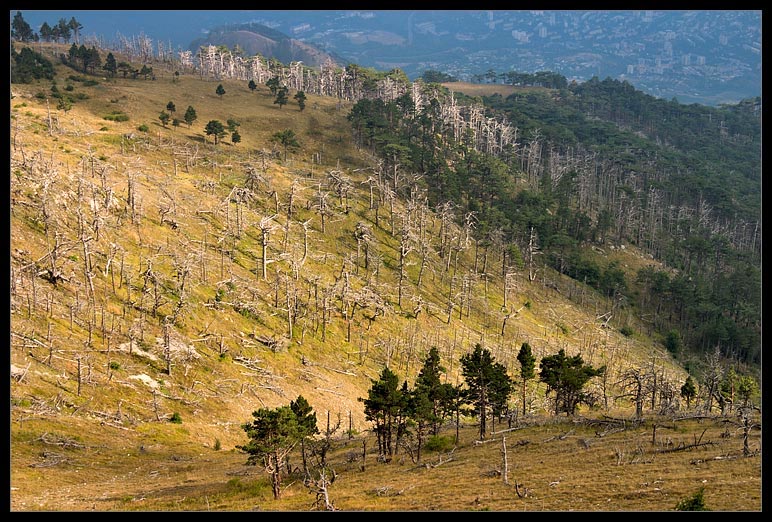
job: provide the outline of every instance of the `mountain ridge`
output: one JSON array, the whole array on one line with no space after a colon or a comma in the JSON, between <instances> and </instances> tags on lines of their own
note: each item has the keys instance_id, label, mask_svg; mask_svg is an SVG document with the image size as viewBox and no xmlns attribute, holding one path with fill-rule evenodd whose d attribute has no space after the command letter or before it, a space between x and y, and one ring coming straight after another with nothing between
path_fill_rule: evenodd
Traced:
<instances>
[{"instance_id":1,"label":"mountain ridge","mask_svg":"<svg viewBox=\"0 0 772 522\"><path fill-rule=\"evenodd\" d=\"M174 49L186 49L191 41L214 26L251 20L345 57L345 62L368 66L400 64L411 79L417 78L427 69L437 69L467 81L492 69L500 75L513 70L531 73L549 69L579 82L595 77L629 81L642 91L669 100L675 97L682 102L716 106L761 95L761 10L694 11L676 10L641 10L619 11L593 10L466 11L418 10L302 11L207 10L189 11L24 11L36 31L44 21L53 25L61 17L76 16L84 25L83 35L98 41L113 40L117 31L125 35L145 35ZM406 42L415 42L413 48L374 43L362 44L352 35L385 31ZM430 54L439 41L444 49L462 46L469 51L435 61L429 56L412 59L410 53Z\"/></svg>"},{"instance_id":2,"label":"mountain ridge","mask_svg":"<svg viewBox=\"0 0 772 522\"><path fill-rule=\"evenodd\" d=\"M220 46L224 45L232 49L238 47L248 56L258 55L271 59L275 59L283 63L302 62L308 66L317 67L328 61L338 65L342 64L342 59L299 40L294 39L269 27L254 23L245 23L217 27L210 30L206 37L195 40L190 44L189 49L195 52L202 46L211 45Z\"/></svg>"},{"instance_id":3,"label":"mountain ridge","mask_svg":"<svg viewBox=\"0 0 772 522\"><path fill-rule=\"evenodd\" d=\"M452 280L444 262L432 254L423 290L418 284L418 265L408 265L404 307L396 304L399 239L393 227L409 216L407 201L394 200L395 214L371 207L366 181L377 169L371 151L353 145L345 116L351 102L309 94L308 108L278 107L264 84L251 93L244 80L222 79L226 94L217 96L213 82L154 63L156 80L114 79L88 84L81 75L59 64L58 85L81 98L70 108L52 109L47 96L38 96L47 83L14 86L12 101L12 339L13 463L12 500L18 510L31 506L39 466L64 478L88 461L82 442L101 466L90 466L100 480L110 482L110 469L125 452L129 466L163 454L144 480L156 484L158 469L177 478L164 462L198 463L197 453L244 442L240 425L258 405L282 405L301 392L319 413L350 414L357 433L368 429L358 401L385 363L411 382L428 347L438 344L450 371L458 375L458 356L479 340L512 369L519 342L529 339L540 356L564 346L582 353L593 363L609 360L659 369L677 384L686 374L633 317L634 334L624 335L603 317L609 302L589 292L582 308L563 296L577 284L550 272L551 288L542 277L530 282L523 272L516 278L508 306L520 308L503 337L501 280L470 277L478 257L469 244L456 258L460 269L469 271L468 313L458 301L447 313L445 300ZM118 506L145 505L139 495L124 501L106 485L85 485L73 475L63 488L39 497L43 510L65 505L46 498L79 497L78 487L94 492ZM238 119L241 141L215 145L202 128L211 119ZM189 104L200 114L194 126L165 126L157 117L174 100L178 117ZM370 264L356 254L358 223L369 226L373 236ZM302 144L285 158L273 132L293 128ZM628 247L609 254L631 265L655 263ZM535 387L528 396L535 409L547 407ZM436 240L440 217L429 214L429 235ZM238 474L239 454L228 454L230 473ZM269 278L262 275L267 230ZM66 452L38 452L59 442ZM124 113L129 121L104 118Z\"/></svg>"}]
</instances>

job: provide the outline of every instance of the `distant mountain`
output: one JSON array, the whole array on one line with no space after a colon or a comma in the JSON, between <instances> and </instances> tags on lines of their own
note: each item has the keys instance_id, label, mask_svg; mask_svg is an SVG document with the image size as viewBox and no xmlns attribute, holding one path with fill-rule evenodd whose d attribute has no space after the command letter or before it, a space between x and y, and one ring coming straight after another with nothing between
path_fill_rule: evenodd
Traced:
<instances>
[{"instance_id":1,"label":"distant mountain","mask_svg":"<svg viewBox=\"0 0 772 522\"><path fill-rule=\"evenodd\" d=\"M646 93L669 100L715 106L761 95L761 10L511 10L501 11L479 10L274 10L128 10L124 11L78 10L55 11L23 10L23 16L37 32L44 21L51 25L74 17L84 26L80 34L89 41L110 41L119 35L128 36L142 34L173 49L187 49L192 41L217 37L228 46L249 35L219 35L210 28L233 24L255 23L287 35L277 39L260 30L256 34L281 42L290 37L292 44L278 44L275 50L288 53L283 60L301 59L301 43L338 57L337 62L385 70L400 68L411 80L421 76L427 70L437 70L468 81L492 71L499 75L512 71L528 73L553 70L571 80L586 81L593 77L625 80Z\"/></svg>"},{"instance_id":2,"label":"distant mountain","mask_svg":"<svg viewBox=\"0 0 772 522\"><path fill-rule=\"evenodd\" d=\"M218 46L224 45L231 49L237 46L243 50L246 55L251 56L258 54L267 58L274 58L283 63L299 61L309 66L318 66L329 60L340 65L346 64L343 59L320 49L314 45L302 42L264 25L256 23L247 23L243 24L234 24L218 27L212 30L206 37L197 39L190 44L189 49L195 53L201 46L212 45Z\"/></svg>"}]
</instances>

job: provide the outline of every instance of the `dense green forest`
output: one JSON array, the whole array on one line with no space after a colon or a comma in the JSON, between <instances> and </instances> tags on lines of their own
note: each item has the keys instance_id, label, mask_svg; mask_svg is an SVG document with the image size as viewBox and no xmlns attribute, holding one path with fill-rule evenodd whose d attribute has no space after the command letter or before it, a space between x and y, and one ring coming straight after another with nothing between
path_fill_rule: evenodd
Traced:
<instances>
[{"instance_id":1,"label":"dense green forest","mask_svg":"<svg viewBox=\"0 0 772 522\"><path fill-rule=\"evenodd\" d=\"M470 132L459 137L448 130L435 98L418 112L409 94L390 101L378 98L359 100L349 117L358 141L381 156L387 172L418 173L433 205L453 204L473 225L479 244L505 243L513 264L527 264L532 272L542 262L614 299L620 307L632 307L662 335L668 348L688 366L691 356L719 349L724 356L742 363L760 364L760 348L760 98L718 108L658 99L635 90L628 82L595 79L559 89L530 89L510 95L471 98L455 93L458 103L471 107L483 102L488 119L504 119L522 139L493 155L477 150ZM617 246L632 243L673 269L665 272L642 268L633 282L615 265L602 266L588 254L589 247ZM410 183L397 184L398 174L393 174L395 190L410 191Z\"/></svg>"}]
</instances>

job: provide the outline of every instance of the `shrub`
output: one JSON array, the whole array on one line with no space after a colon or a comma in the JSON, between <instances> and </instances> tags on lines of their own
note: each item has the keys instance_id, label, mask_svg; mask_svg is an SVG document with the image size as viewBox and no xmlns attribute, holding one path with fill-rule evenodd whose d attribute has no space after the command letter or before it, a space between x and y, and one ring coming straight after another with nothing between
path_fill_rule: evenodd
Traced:
<instances>
[{"instance_id":1,"label":"shrub","mask_svg":"<svg viewBox=\"0 0 772 522\"><path fill-rule=\"evenodd\" d=\"M149 132L149 128L146 124L142 124L136 129L141 132Z\"/></svg>"},{"instance_id":2,"label":"shrub","mask_svg":"<svg viewBox=\"0 0 772 522\"><path fill-rule=\"evenodd\" d=\"M623 326L620 330L620 333L626 337L630 337L634 334L634 330L630 327L626 325L627 326Z\"/></svg>"},{"instance_id":3,"label":"shrub","mask_svg":"<svg viewBox=\"0 0 772 522\"><path fill-rule=\"evenodd\" d=\"M711 511L705 506L704 497L704 488L701 488L690 497L685 498L678 502L675 508L678 511Z\"/></svg>"},{"instance_id":4,"label":"shrub","mask_svg":"<svg viewBox=\"0 0 772 522\"><path fill-rule=\"evenodd\" d=\"M221 442L217 437L215 440L214 446L214 450L217 451L221 450Z\"/></svg>"},{"instance_id":5,"label":"shrub","mask_svg":"<svg viewBox=\"0 0 772 522\"><path fill-rule=\"evenodd\" d=\"M444 436L436 435L428 438L424 446L427 451L447 451L453 448L454 444L454 438L450 436Z\"/></svg>"},{"instance_id":6,"label":"shrub","mask_svg":"<svg viewBox=\"0 0 772 522\"><path fill-rule=\"evenodd\" d=\"M129 119L128 115L121 111L112 111L112 112L104 116L103 115L103 119L110 121L114 121L119 122L128 121Z\"/></svg>"},{"instance_id":7,"label":"shrub","mask_svg":"<svg viewBox=\"0 0 772 522\"><path fill-rule=\"evenodd\" d=\"M171 416L169 420L169 422L178 424L182 424L182 420L180 415L178 412L174 412Z\"/></svg>"},{"instance_id":8,"label":"shrub","mask_svg":"<svg viewBox=\"0 0 772 522\"><path fill-rule=\"evenodd\" d=\"M262 478L253 482L245 483L238 478L232 478L225 484L228 490L235 493L242 493L247 494L252 497L262 497L271 494L271 484L269 478Z\"/></svg>"},{"instance_id":9,"label":"shrub","mask_svg":"<svg viewBox=\"0 0 772 522\"><path fill-rule=\"evenodd\" d=\"M677 330L670 330L667 334L663 344L670 353L674 355L678 355L681 350L681 346L682 346L680 334Z\"/></svg>"}]
</instances>

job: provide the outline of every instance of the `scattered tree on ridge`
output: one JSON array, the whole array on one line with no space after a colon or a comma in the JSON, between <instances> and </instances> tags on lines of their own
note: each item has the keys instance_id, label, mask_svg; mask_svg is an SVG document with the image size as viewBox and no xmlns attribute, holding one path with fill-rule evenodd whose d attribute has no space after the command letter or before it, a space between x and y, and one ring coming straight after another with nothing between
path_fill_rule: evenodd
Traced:
<instances>
[{"instance_id":1,"label":"scattered tree on ridge","mask_svg":"<svg viewBox=\"0 0 772 522\"><path fill-rule=\"evenodd\" d=\"M205 131L206 135L210 135L214 136L214 144L217 145L220 139L226 135L226 131L222 123L218 120L210 120L205 127Z\"/></svg>"},{"instance_id":2,"label":"scattered tree on ridge","mask_svg":"<svg viewBox=\"0 0 772 522\"><path fill-rule=\"evenodd\" d=\"M681 396L687 401L687 408L691 408L691 401L696 397L697 393L697 389L693 379L689 374L686 379L685 383L681 386L680 392Z\"/></svg>"},{"instance_id":3,"label":"scattered tree on ridge","mask_svg":"<svg viewBox=\"0 0 772 522\"><path fill-rule=\"evenodd\" d=\"M296 400L290 402L290 408L295 414L298 420L301 449L301 453L304 473L308 477L308 469L305 443L307 439L319 433L316 414L305 398L299 395Z\"/></svg>"},{"instance_id":4,"label":"scattered tree on ridge","mask_svg":"<svg viewBox=\"0 0 772 522\"><path fill-rule=\"evenodd\" d=\"M280 86L280 81L278 77L277 76L273 76L273 77L266 81L266 86L269 87L271 94L275 96Z\"/></svg>"},{"instance_id":5,"label":"scattered tree on ridge","mask_svg":"<svg viewBox=\"0 0 772 522\"><path fill-rule=\"evenodd\" d=\"M474 414L480 418L480 438L484 440L487 430L487 418L489 411L495 416L505 410L508 398L512 391L513 383L506 372L506 368L501 364L495 361L489 350L477 343L472 352L463 355L460 359L462 366L462 371L467 387L463 392L465 403L474 406Z\"/></svg>"},{"instance_id":6,"label":"scattered tree on ridge","mask_svg":"<svg viewBox=\"0 0 772 522\"><path fill-rule=\"evenodd\" d=\"M74 38L75 43L79 43L79 39L80 31L84 26L74 18L76 17L71 17L71 18L67 25L72 30Z\"/></svg>"},{"instance_id":7,"label":"scattered tree on ridge","mask_svg":"<svg viewBox=\"0 0 772 522\"><path fill-rule=\"evenodd\" d=\"M29 42L35 40L35 34L30 25L24 19L21 11L17 11L13 18L12 25L12 31L11 33L12 37L23 42Z\"/></svg>"},{"instance_id":8,"label":"scattered tree on ridge","mask_svg":"<svg viewBox=\"0 0 772 522\"><path fill-rule=\"evenodd\" d=\"M279 88L276 95L276 99L274 100L274 104L278 104L280 109L288 103L288 87L284 86Z\"/></svg>"},{"instance_id":9,"label":"scattered tree on ridge","mask_svg":"<svg viewBox=\"0 0 772 522\"><path fill-rule=\"evenodd\" d=\"M397 453L399 436L403 429L402 425L405 421L405 412L408 398L398 384L398 376L387 367L382 370L378 380L371 380L372 384L366 399L360 398L359 400L364 403L366 420L375 423L374 431L377 439L379 455L388 459Z\"/></svg>"},{"instance_id":10,"label":"scattered tree on ridge","mask_svg":"<svg viewBox=\"0 0 772 522\"><path fill-rule=\"evenodd\" d=\"M564 412L568 415L574 415L577 406L581 403L590 403L592 398L582 392L583 387L593 377L603 375L605 371L605 366L596 369L589 365L585 365L580 353L571 357L566 355L564 349L560 349L557 354L542 358L540 365L540 380L548 385L547 394L555 391L555 415Z\"/></svg>"},{"instance_id":11,"label":"scattered tree on ridge","mask_svg":"<svg viewBox=\"0 0 772 522\"><path fill-rule=\"evenodd\" d=\"M144 79L147 80L149 76L153 77L153 68L148 66L147 64L143 64L142 68L139 70L138 74L143 76Z\"/></svg>"},{"instance_id":12,"label":"scattered tree on ridge","mask_svg":"<svg viewBox=\"0 0 772 522\"><path fill-rule=\"evenodd\" d=\"M287 153L288 149L292 149L296 148L300 146L296 138L294 131L290 129L285 129L285 130L276 132L272 136L271 140L281 144L284 150L284 160L286 161L287 157Z\"/></svg>"},{"instance_id":13,"label":"scattered tree on ridge","mask_svg":"<svg viewBox=\"0 0 772 522\"><path fill-rule=\"evenodd\" d=\"M415 386L410 396L410 413L412 418L416 423L416 437L417 441L416 462L420 462L421 453L427 428L434 435L438 435L441 426L446 417L452 413L454 408L454 387L450 383L441 383L441 376L446 370L440 363L439 353L437 347L432 347L427 356L416 380Z\"/></svg>"},{"instance_id":14,"label":"scattered tree on ridge","mask_svg":"<svg viewBox=\"0 0 772 522\"><path fill-rule=\"evenodd\" d=\"M117 73L118 69L116 60L111 51L107 56L103 68L107 72L109 77L115 77Z\"/></svg>"},{"instance_id":15,"label":"scattered tree on ridge","mask_svg":"<svg viewBox=\"0 0 772 522\"><path fill-rule=\"evenodd\" d=\"M124 79L127 78L128 74L131 72L134 78L136 75L136 71L130 63L125 61L122 61L117 64L117 70L121 72Z\"/></svg>"},{"instance_id":16,"label":"scattered tree on ridge","mask_svg":"<svg viewBox=\"0 0 772 522\"><path fill-rule=\"evenodd\" d=\"M262 408L252 413L253 421L242 424L242 428L250 439L247 444L235 446L239 450L249 454L247 461L248 465L262 464L266 472L271 476L273 495L276 500L281 498L282 475L287 457L294 447L304 439L318 432L316 425L316 416L301 395L288 406L281 406L274 409Z\"/></svg>"},{"instance_id":17,"label":"scattered tree on ridge","mask_svg":"<svg viewBox=\"0 0 772 522\"><path fill-rule=\"evenodd\" d=\"M302 113L303 109L304 111L306 99L307 98L304 92L302 91L298 91L293 98L297 101L299 108L299 109Z\"/></svg>"},{"instance_id":18,"label":"scattered tree on ridge","mask_svg":"<svg viewBox=\"0 0 772 522\"><path fill-rule=\"evenodd\" d=\"M228 132L232 132L236 131L240 124L239 122L231 118L229 118L226 122L226 128Z\"/></svg>"},{"instance_id":19,"label":"scattered tree on ridge","mask_svg":"<svg viewBox=\"0 0 772 522\"><path fill-rule=\"evenodd\" d=\"M517 358L521 366L520 375L522 379L522 403L523 405L522 412L524 416L527 412L526 389L527 381L535 377L535 365L536 359L533 355L529 343L525 342L522 344L519 352Z\"/></svg>"},{"instance_id":20,"label":"scattered tree on ridge","mask_svg":"<svg viewBox=\"0 0 772 522\"><path fill-rule=\"evenodd\" d=\"M184 121L188 124L189 128L190 128L197 118L197 114L195 110L192 106L188 106L184 115Z\"/></svg>"}]
</instances>

